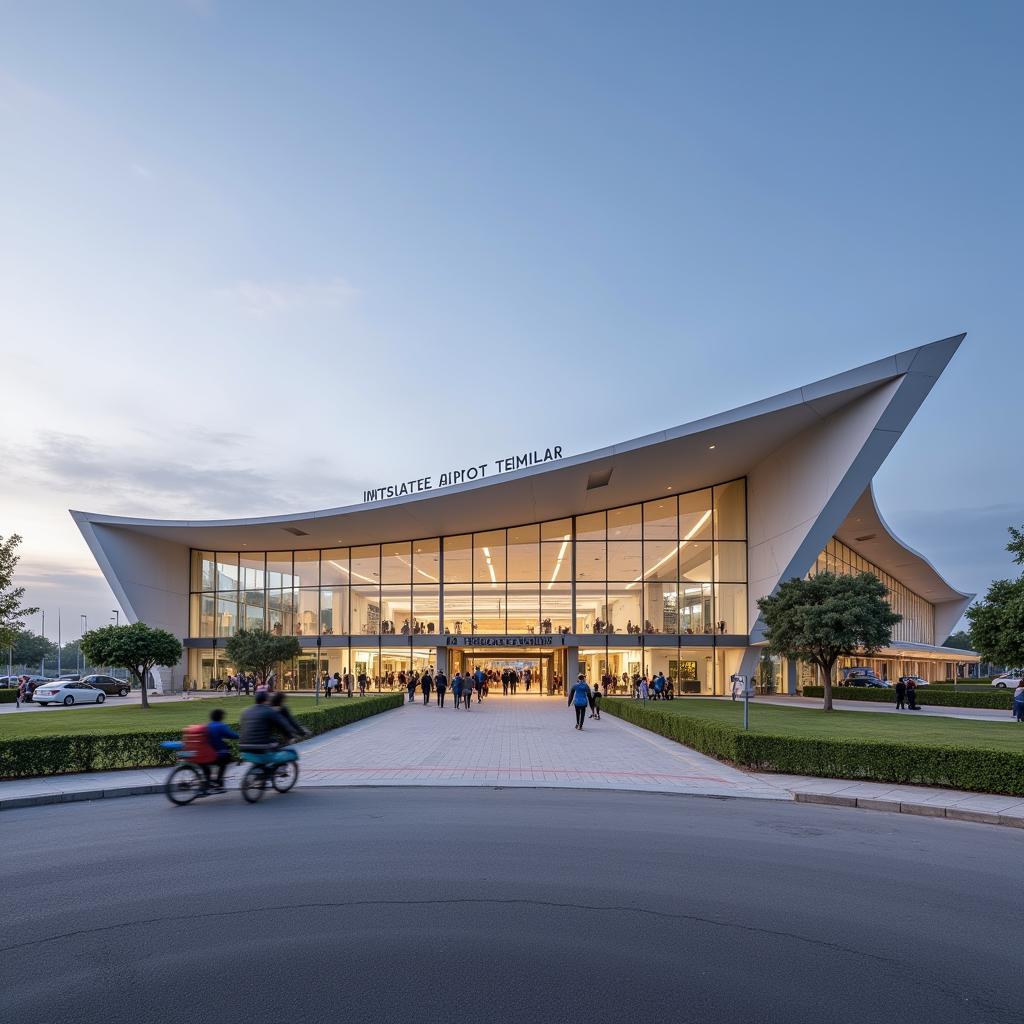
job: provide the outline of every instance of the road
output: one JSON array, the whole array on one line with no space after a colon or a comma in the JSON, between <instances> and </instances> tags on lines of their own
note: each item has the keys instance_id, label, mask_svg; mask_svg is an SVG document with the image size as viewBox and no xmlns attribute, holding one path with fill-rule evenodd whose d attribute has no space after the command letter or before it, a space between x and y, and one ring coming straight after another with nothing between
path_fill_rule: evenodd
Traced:
<instances>
[{"instance_id":1,"label":"road","mask_svg":"<svg viewBox=\"0 0 1024 1024\"><path fill-rule=\"evenodd\" d=\"M419 1022L813 1022L1020 1022L1024 980L1013 964L1022 916L1019 831L801 804L638 794L472 788L367 790L297 790L250 808L235 793L177 809L155 796L7 811L0 818L3 839L0 979L5 1019L25 1024L144 1024L179 1020Z\"/></svg>"}]
</instances>

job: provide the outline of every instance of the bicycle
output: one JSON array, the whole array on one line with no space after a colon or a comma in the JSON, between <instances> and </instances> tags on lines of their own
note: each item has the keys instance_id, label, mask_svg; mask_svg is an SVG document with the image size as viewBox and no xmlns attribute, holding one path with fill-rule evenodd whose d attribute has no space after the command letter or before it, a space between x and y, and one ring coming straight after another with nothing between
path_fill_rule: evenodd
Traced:
<instances>
[{"instance_id":1,"label":"bicycle","mask_svg":"<svg viewBox=\"0 0 1024 1024\"><path fill-rule=\"evenodd\" d=\"M288 793L297 782L299 773L298 762L298 753L292 748L275 749L259 748L254 745L242 748L241 760L250 764L241 781L241 794L248 803L257 803L261 798L269 785L280 794Z\"/></svg>"},{"instance_id":2,"label":"bicycle","mask_svg":"<svg viewBox=\"0 0 1024 1024\"><path fill-rule=\"evenodd\" d=\"M181 741L161 741L160 746L165 749L177 752L180 763L172 768L165 782L164 791L170 802L178 806L186 805L198 798L205 797L221 791L212 787L203 766L192 761L190 753L183 753L186 749L186 744Z\"/></svg>"}]
</instances>

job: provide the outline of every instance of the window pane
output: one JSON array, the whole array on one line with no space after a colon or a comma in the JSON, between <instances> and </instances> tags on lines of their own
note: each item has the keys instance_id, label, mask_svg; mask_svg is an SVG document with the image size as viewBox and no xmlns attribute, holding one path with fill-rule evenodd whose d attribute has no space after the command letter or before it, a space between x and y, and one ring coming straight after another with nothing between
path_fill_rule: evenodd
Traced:
<instances>
[{"instance_id":1,"label":"window pane","mask_svg":"<svg viewBox=\"0 0 1024 1024\"><path fill-rule=\"evenodd\" d=\"M407 584L402 585L382 585L381 590L381 613L380 634L390 634L411 635L413 631L411 587Z\"/></svg>"},{"instance_id":2,"label":"window pane","mask_svg":"<svg viewBox=\"0 0 1024 1024\"><path fill-rule=\"evenodd\" d=\"M221 591L233 591L238 590L239 574L237 553L218 552L216 558L216 590Z\"/></svg>"},{"instance_id":3,"label":"window pane","mask_svg":"<svg viewBox=\"0 0 1024 1024\"><path fill-rule=\"evenodd\" d=\"M195 591L213 591L216 586L215 580L216 576L215 562L213 553L208 551L192 551L192 560L191 589Z\"/></svg>"},{"instance_id":4,"label":"window pane","mask_svg":"<svg viewBox=\"0 0 1024 1024\"><path fill-rule=\"evenodd\" d=\"M644 541L644 579L648 581L675 581L678 577L677 573L679 545L675 540Z\"/></svg>"},{"instance_id":5,"label":"window pane","mask_svg":"<svg viewBox=\"0 0 1024 1024\"><path fill-rule=\"evenodd\" d=\"M265 593L263 589L244 591L241 596L240 609L240 627L248 630L265 629Z\"/></svg>"},{"instance_id":6,"label":"window pane","mask_svg":"<svg viewBox=\"0 0 1024 1024\"><path fill-rule=\"evenodd\" d=\"M582 542L576 544L576 581L590 581L595 582L605 580L607 576L606 569L606 546L604 542Z\"/></svg>"},{"instance_id":7,"label":"window pane","mask_svg":"<svg viewBox=\"0 0 1024 1024\"><path fill-rule=\"evenodd\" d=\"M539 525L535 524L508 529L507 541L507 573L509 581L523 581L534 582L539 579Z\"/></svg>"},{"instance_id":8,"label":"window pane","mask_svg":"<svg viewBox=\"0 0 1024 1024\"><path fill-rule=\"evenodd\" d=\"M680 579L689 581L710 582L712 578L712 545L708 542L696 542L692 541L683 543L679 553Z\"/></svg>"},{"instance_id":9,"label":"window pane","mask_svg":"<svg viewBox=\"0 0 1024 1024\"><path fill-rule=\"evenodd\" d=\"M377 635L380 630L381 615L379 587L357 582L350 588L352 633L363 635Z\"/></svg>"},{"instance_id":10,"label":"window pane","mask_svg":"<svg viewBox=\"0 0 1024 1024\"><path fill-rule=\"evenodd\" d=\"M457 635L468 634L472 632L472 587L467 583L445 584L444 591L445 613L445 631ZM445 567L447 577L447 545Z\"/></svg>"},{"instance_id":11,"label":"window pane","mask_svg":"<svg viewBox=\"0 0 1024 1024\"><path fill-rule=\"evenodd\" d=\"M444 579L446 583L471 583L472 571L472 538L469 534L444 538Z\"/></svg>"},{"instance_id":12,"label":"window pane","mask_svg":"<svg viewBox=\"0 0 1024 1024\"><path fill-rule=\"evenodd\" d=\"M369 545L351 548L350 576L352 584L369 585L379 582L380 574L380 545Z\"/></svg>"},{"instance_id":13,"label":"window pane","mask_svg":"<svg viewBox=\"0 0 1024 1024\"><path fill-rule=\"evenodd\" d=\"M609 582L607 593L607 620L604 631L608 633L634 631L642 624L642 586L638 583Z\"/></svg>"},{"instance_id":14,"label":"window pane","mask_svg":"<svg viewBox=\"0 0 1024 1024\"><path fill-rule=\"evenodd\" d=\"M325 549L321 554L321 586L347 585L350 581L349 564L349 548Z\"/></svg>"},{"instance_id":15,"label":"window pane","mask_svg":"<svg viewBox=\"0 0 1024 1024\"><path fill-rule=\"evenodd\" d=\"M680 586L680 620L681 632L685 634L703 634L706 630L710 633L711 613L711 585L695 585L691 584Z\"/></svg>"},{"instance_id":16,"label":"window pane","mask_svg":"<svg viewBox=\"0 0 1024 1024\"><path fill-rule=\"evenodd\" d=\"M541 541L556 541L571 540L571 533L572 525L570 519L562 519L558 520L550 521L541 524Z\"/></svg>"},{"instance_id":17,"label":"window pane","mask_svg":"<svg viewBox=\"0 0 1024 1024\"><path fill-rule=\"evenodd\" d=\"M677 538L678 522L678 504L675 495L647 503L643 507L644 519L644 540L673 540Z\"/></svg>"},{"instance_id":18,"label":"window pane","mask_svg":"<svg viewBox=\"0 0 1024 1024\"><path fill-rule=\"evenodd\" d=\"M642 539L641 524L641 505L634 505L607 511L607 528L609 540L638 540Z\"/></svg>"},{"instance_id":19,"label":"window pane","mask_svg":"<svg viewBox=\"0 0 1024 1024\"><path fill-rule=\"evenodd\" d=\"M558 634L563 631L572 632L572 605L571 588L569 583L556 583L554 584L543 584L541 588L541 614L542 618L541 633Z\"/></svg>"},{"instance_id":20,"label":"window pane","mask_svg":"<svg viewBox=\"0 0 1024 1024\"><path fill-rule=\"evenodd\" d=\"M293 559L292 552L267 552L267 567L268 587L276 589L293 587Z\"/></svg>"},{"instance_id":21,"label":"window pane","mask_svg":"<svg viewBox=\"0 0 1024 1024\"><path fill-rule=\"evenodd\" d=\"M742 634L747 632L747 609L746 586L742 584L720 584L715 586L715 628L718 633Z\"/></svg>"},{"instance_id":22,"label":"window pane","mask_svg":"<svg viewBox=\"0 0 1024 1024\"><path fill-rule=\"evenodd\" d=\"M725 582L746 582L746 544L742 542L717 542L715 546L715 560L714 575L716 581Z\"/></svg>"},{"instance_id":23,"label":"window pane","mask_svg":"<svg viewBox=\"0 0 1024 1024\"><path fill-rule=\"evenodd\" d=\"M603 622L605 618L605 583L579 583L576 588L576 633L589 633L600 632L603 628Z\"/></svg>"},{"instance_id":24,"label":"window pane","mask_svg":"<svg viewBox=\"0 0 1024 1024\"><path fill-rule=\"evenodd\" d=\"M733 540L742 540L746 538L745 481L741 479L714 488L715 532L716 539Z\"/></svg>"},{"instance_id":25,"label":"window pane","mask_svg":"<svg viewBox=\"0 0 1024 1024\"><path fill-rule=\"evenodd\" d=\"M348 587L337 587L321 588L320 595L320 630L323 635L343 635L348 633Z\"/></svg>"},{"instance_id":26,"label":"window pane","mask_svg":"<svg viewBox=\"0 0 1024 1024\"><path fill-rule=\"evenodd\" d=\"M265 567L265 553L261 552L256 553L242 552L240 556L240 570L241 590L260 590L266 587Z\"/></svg>"},{"instance_id":27,"label":"window pane","mask_svg":"<svg viewBox=\"0 0 1024 1024\"><path fill-rule=\"evenodd\" d=\"M192 597L192 609L190 619L190 635L194 637L215 637L216 599L213 594L197 594Z\"/></svg>"},{"instance_id":28,"label":"window pane","mask_svg":"<svg viewBox=\"0 0 1024 1024\"><path fill-rule=\"evenodd\" d=\"M644 633L677 633L679 628L678 603L678 590L675 582L665 582L661 583L647 583L644 587Z\"/></svg>"},{"instance_id":29,"label":"window pane","mask_svg":"<svg viewBox=\"0 0 1024 1024\"><path fill-rule=\"evenodd\" d=\"M711 490L705 490L679 495L679 540L695 540L712 539Z\"/></svg>"},{"instance_id":30,"label":"window pane","mask_svg":"<svg viewBox=\"0 0 1024 1024\"><path fill-rule=\"evenodd\" d=\"M545 542L541 544L541 557L540 578L543 583L548 584L555 582L571 582L571 540L564 540L560 542Z\"/></svg>"},{"instance_id":31,"label":"window pane","mask_svg":"<svg viewBox=\"0 0 1024 1024\"><path fill-rule=\"evenodd\" d=\"M605 513L602 511L576 517L576 540L604 540L606 536L605 525Z\"/></svg>"},{"instance_id":32,"label":"window pane","mask_svg":"<svg viewBox=\"0 0 1024 1024\"><path fill-rule=\"evenodd\" d=\"M237 624L237 602L234 596L229 598L221 596L217 598L217 620L216 629L218 637L232 636L236 632Z\"/></svg>"},{"instance_id":33,"label":"window pane","mask_svg":"<svg viewBox=\"0 0 1024 1024\"><path fill-rule=\"evenodd\" d=\"M474 587L473 621L476 633L491 634L506 633L506 605L505 584L501 583L497 585L490 584L482 585L477 583Z\"/></svg>"},{"instance_id":34,"label":"window pane","mask_svg":"<svg viewBox=\"0 0 1024 1024\"><path fill-rule=\"evenodd\" d=\"M615 541L609 540L607 558L608 580L629 581L639 580L642 575L642 544L637 541Z\"/></svg>"},{"instance_id":35,"label":"window pane","mask_svg":"<svg viewBox=\"0 0 1024 1024\"><path fill-rule=\"evenodd\" d=\"M319 590L315 588L302 588L294 592L297 600L297 608L295 628L296 636L317 636L319 617Z\"/></svg>"},{"instance_id":36,"label":"window pane","mask_svg":"<svg viewBox=\"0 0 1024 1024\"><path fill-rule=\"evenodd\" d=\"M440 538L430 538L413 542L413 582L417 584L427 582L440 583Z\"/></svg>"},{"instance_id":37,"label":"window pane","mask_svg":"<svg viewBox=\"0 0 1024 1024\"><path fill-rule=\"evenodd\" d=\"M412 559L411 544L406 542L383 544L382 549L381 582L385 584L410 584L412 575Z\"/></svg>"},{"instance_id":38,"label":"window pane","mask_svg":"<svg viewBox=\"0 0 1024 1024\"><path fill-rule=\"evenodd\" d=\"M268 620L271 632L277 635L294 635L294 595L291 589L269 590L267 594L268 608Z\"/></svg>"},{"instance_id":39,"label":"window pane","mask_svg":"<svg viewBox=\"0 0 1024 1024\"><path fill-rule=\"evenodd\" d=\"M427 584L413 586L413 610L414 628L424 634L436 634L440 629L439 602L439 587Z\"/></svg>"},{"instance_id":40,"label":"window pane","mask_svg":"<svg viewBox=\"0 0 1024 1024\"><path fill-rule=\"evenodd\" d=\"M473 565L473 577L475 583L504 583L506 577L505 530L497 530L484 533L474 534Z\"/></svg>"},{"instance_id":41,"label":"window pane","mask_svg":"<svg viewBox=\"0 0 1024 1024\"><path fill-rule=\"evenodd\" d=\"M319 567L320 555L319 550L307 550L294 552L294 566L295 586L304 587L318 587L320 583L319 574Z\"/></svg>"},{"instance_id":42,"label":"window pane","mask_svg":"<svg viewBox=\"0 0 1024 1024\"><path fill-rule=\"evenodd\" d=\"M534 634L539 630L540 610L540 585L536 583L509 583L507 590L507 632L511 634Z\"/></svg>"}]
</instances>

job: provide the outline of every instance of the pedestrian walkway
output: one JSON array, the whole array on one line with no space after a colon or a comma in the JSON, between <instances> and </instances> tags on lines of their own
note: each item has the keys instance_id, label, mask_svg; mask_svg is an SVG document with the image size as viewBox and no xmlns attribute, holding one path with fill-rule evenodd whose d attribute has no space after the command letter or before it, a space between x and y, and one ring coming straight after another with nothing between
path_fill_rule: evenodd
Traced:
<instances>
[{"instance_id":1,"label":"pedestrian walkway","mask_svg":"<svg viewBox=\"0 0 1024 1024\"><path fill-rule=\"evenodd\" d=\"M894 697L892 703L865 701L834 699L833 703L835 710L950 718L978 721L992 721L1005 722L1012 718L1010 710L966 708L930 705L921 705L918 710L913 711L896 709ZM793 695L789 696L782 695L760 696L755 697L756 703L803 707L820 708L822 704L822 697L810 698Z\"/></svg>"}]
</instances>

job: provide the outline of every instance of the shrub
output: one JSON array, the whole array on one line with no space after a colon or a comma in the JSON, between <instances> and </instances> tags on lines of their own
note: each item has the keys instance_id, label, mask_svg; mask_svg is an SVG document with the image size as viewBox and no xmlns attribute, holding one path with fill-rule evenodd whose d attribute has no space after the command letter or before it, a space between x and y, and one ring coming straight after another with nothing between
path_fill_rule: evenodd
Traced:
<instances>
[{"instance_id":1,"label":"shrub","mask_svg":"<svg viewBox=\"0 0 1024 1024\"><path fill-rule=\"evenodd\" d=\"M0 704L9 703L15 703L17 695L17 687L11 687L9 688L0 688Z\"/></svg>"},{"instance_id":2,"label":"shrub","mask_svg":"<svg viewBox=\"0 0 1024 1024\"><path fill-rule=\"evenodd\" d=\"M795 737L750 731L681 714L664 712L627 700L606 700L601 707L605 711L712 756L753 770L810 776L857 779L908 784L944 786L963 790L1024 795L1024 753L988 750L956 745L933 745L854 739Z\"/></svg>"},{"instance_id":3,"label":"shrub","mask_svg":"<svg viewBox=\"0 0 1024 1024\"><path fill-rule=\"evenodd\" d=\"M927 687L916 689L916 702L923 706L937 706L1010 710L1013 702L1013 690L992 690L988 692L969 691L963 692ZM895 688L853 687L833 687L834 699L842 699L895 704ZM822 697L824 688L817 686L805 686L801 692L807 697Z\"/></svg>"},{"instance_id":4,"label":"shrub","mask_svg":"<svg viewBox=\"0 0 1024 1024\"><path fill-rule=\"evenodd\" d=\"M164 730L44 736L0 740L0 778L14 778L117 769L169 766L175 762L177 755L160 747L160 741L181 739L181 728ZM316 735L402 705L404 694L380 694L354 703L344 702L298 713L293 717Z\"/></svg>"}]
</instances>

